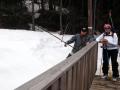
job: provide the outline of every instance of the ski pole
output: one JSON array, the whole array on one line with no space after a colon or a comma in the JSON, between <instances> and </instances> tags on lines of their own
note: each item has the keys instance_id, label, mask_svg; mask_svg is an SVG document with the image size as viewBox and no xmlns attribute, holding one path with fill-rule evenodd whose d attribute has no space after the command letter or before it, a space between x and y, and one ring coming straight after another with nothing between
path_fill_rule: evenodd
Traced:
<instances>
[{"instance_id":1,"label":"ski pole","mask_svg":"<svg viewBox=\"0 0 120 90\"><path fill-rule=\"evenodd\" d=\"M53 34L49 32L49 31L44 28L40 26L38 27L42 29L42 31L44 31L48 33L59 40L66 44L66 42L61 39ZM73 48L74 47L68 44L67 45Z\"/></svg>"},{"instance_id":2,"label":"ski pole","mask_svg":"<svg viewBox=\"0 0 120 90\"><path fill-rule=\"evenodd\" d=\"M114 26L112 18L112 13L111 12L113 11L109 10L109 17L113 28Z\"/></svg>"},{"instance_id":3,"label":"ski pole","mask_svg":"<svg viewBox=\"0 0 120 90\"><path fill-rule=\"evenodd\" d=\"M102 78L102 66L103 54L101 58L100 70L100 75Z\"/></svg>"}]
</instances>

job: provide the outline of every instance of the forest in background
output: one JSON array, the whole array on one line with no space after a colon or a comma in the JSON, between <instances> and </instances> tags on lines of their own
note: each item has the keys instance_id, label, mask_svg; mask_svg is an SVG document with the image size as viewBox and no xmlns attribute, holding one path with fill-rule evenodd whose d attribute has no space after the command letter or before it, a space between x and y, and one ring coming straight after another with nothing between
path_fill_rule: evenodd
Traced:
<instances>
[{"instance_id":1,"label":"forest in background","mask_svg":"<svg viewBox=\"0 0 120 90\"><path fill-rule=\"evenodd\" d=\"M34 3L34 7L38 8L36 9L38 10L34 10L35 24L35 25L44 27L52 31L57 31L61 29L60 26L60 15L62 15L62 29L63 29L65 33L74 34L74 33L78 33L82 27L87 27L88 21L88 0L0 0L0 28L4 28L21 29L30 29L30 25L28 25L32 23L33 12L28 8L31 8L32 4L32 2ZM95 30L98 31L102 32L103 28L102 28L104 23L111 23L108 15L110 9L112 12L112 18L114 25L114 26L117 31L119 35L120 31L120 20L119 15L120 5L120 0L93 0L93 10L94 12L95 4L94 2L96 2L95 21Z\"/></svg>"}]
</instances>

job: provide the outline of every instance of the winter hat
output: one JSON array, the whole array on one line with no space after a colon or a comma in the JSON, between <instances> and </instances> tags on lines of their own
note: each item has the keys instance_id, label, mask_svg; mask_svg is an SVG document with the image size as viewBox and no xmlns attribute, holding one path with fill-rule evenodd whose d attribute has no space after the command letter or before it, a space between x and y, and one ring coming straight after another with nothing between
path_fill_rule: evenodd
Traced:
<instances>
[{"instance_id":1,"label":"winter hat","mask_svg":"<svg viewBox=\"0 0 120 90\"><path fill-rule=\"evenodd\" d=\"M111 25L109 24L104 24L104 29L108 28L111 29Z\"/></svg>"},{"instance_id":2,"label":"winter hat","mask_svg":"<svg viewBox=\"0 0 120 90\"><path fill-rule=\"evenodd\" d=\"M84 32L88 32L87 28L82 28L81 31Z\"/></svg>"}]
</instances>

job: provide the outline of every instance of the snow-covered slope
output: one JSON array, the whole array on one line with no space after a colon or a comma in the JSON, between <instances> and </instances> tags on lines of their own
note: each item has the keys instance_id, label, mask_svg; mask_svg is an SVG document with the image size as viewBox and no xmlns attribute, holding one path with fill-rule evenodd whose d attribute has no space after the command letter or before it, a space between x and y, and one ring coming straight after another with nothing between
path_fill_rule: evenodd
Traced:
<instances>
[{"instance_id":1,"label":"snow-covered slope","mask_svg":"<svg viewBox=\"0 0 120 90\"><path fill-rule=\"evenodd\" d=\"M52 36L45 32L37 32L22 30L6 30L0 29L0 90L12 90L17 87L33 78L38 75L42 73L51 67L55 65L65 59L67 55L71 50L71 47L64 47L64 44L60 41ZM72 36L67 36L63 37L67 40ZM61 38L62 36L55 34L56 35Z\"/></svg>"}]
</instances>

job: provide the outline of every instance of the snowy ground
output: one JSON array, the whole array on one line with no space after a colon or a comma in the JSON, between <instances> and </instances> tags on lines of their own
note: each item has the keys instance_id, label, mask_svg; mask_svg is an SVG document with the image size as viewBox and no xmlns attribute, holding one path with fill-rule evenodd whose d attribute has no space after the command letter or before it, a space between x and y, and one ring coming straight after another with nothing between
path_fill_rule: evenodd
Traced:
<instances>
[{"instance_id":1,"label":"snowy ground","mask_svg":"<svg viewBox=\"0 0 120 90\"><path fill-rule=\"evenodd\" d=\"M4 30L0 29L0 90L12 90L17 87L35 77L45 71L49 68L60 62L65 59L65 58L70 51L71 51L71 47L64 47L64 44L60 41L52 36L45 32L37 32L21 30ZM70 36L66 36L64 37L66 40L70 38ZM60 35L56 35L59 36L61 39L61 36ZM6 86L7 84L7 88Z\"/></svg>"},{"instance_id":2,"label":"snowy ground","mask_svg":"<svg viewBox=\"0 0 120 90\"><path fill-rule=\"evenodd\" d=\"M64 43L45 32L41 32L35 31L37 32L32 31L20 30L10 30L0 29L0 90L12 90L26 82L37 76L53 66L65 59L68 54L71 50L72 48L68 46L69 47L64 47ZM100 74L100 70L101 58L101 49L99 48L98 67L96 74ZM65 35L64 37L64 41L69 40L67 39L71 38L71 35ZM57 34L54 34L60 38L62 38L62 36L61 36ZM119 61L120 63L120 59L119 57ZM7 84L7 88L6 86Z\"/></svg>"}]
</instances>

